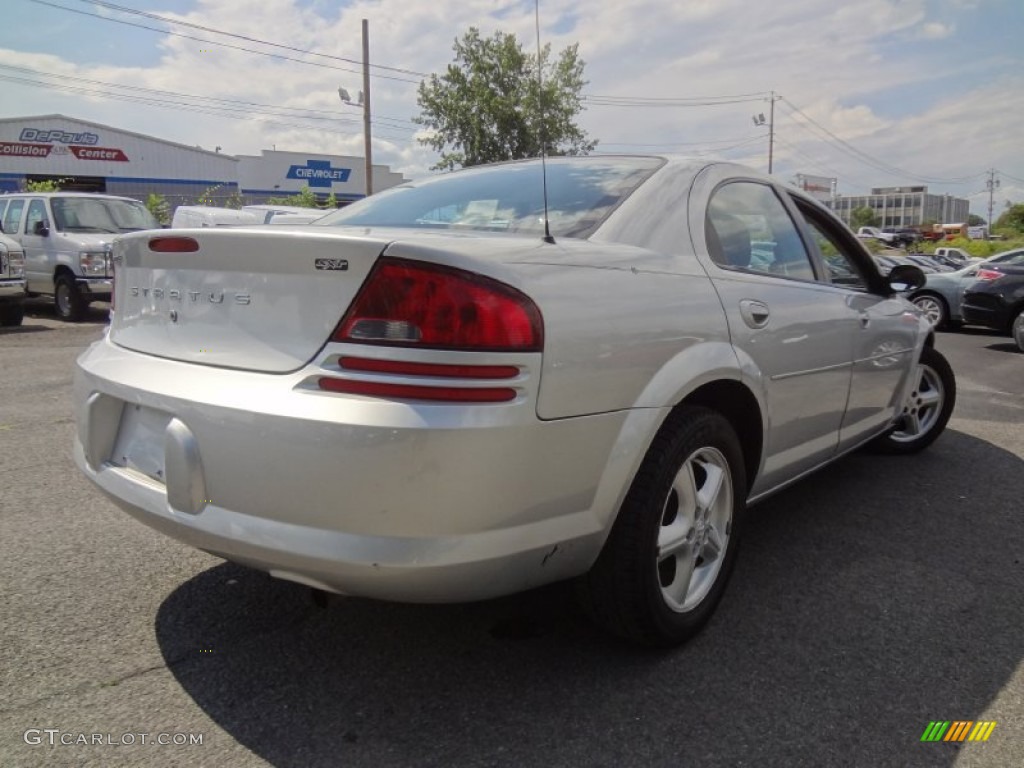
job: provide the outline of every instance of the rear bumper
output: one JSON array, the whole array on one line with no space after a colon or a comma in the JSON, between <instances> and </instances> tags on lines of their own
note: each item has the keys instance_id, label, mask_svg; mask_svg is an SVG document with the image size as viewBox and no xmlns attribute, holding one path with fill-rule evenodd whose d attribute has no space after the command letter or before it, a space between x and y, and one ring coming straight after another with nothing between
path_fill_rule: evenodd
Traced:
<instances>
[{"instance_id":1,"label":"rear bumper","mask_svg":"<svg viewBox=\"0 0 1024 768\"><path fill-rule=\"evenodd\" d=\"M598 486L626 414L619 413L550 422L536 420L533 397L501 405L415 405L303 390L310 369L284 375L253 374L163 360L121 349L104 338L79 358L74 385L78 427L74 453L79 467L116 504L144 524L195 547L287 579L347 594L401 601L442 602L483 599L574 576L588 570L601 548L608 511L593 509ZM149 414L149 427L138 427L136 444L125 439L134 411Z\"/></svg>"}]
</instances>

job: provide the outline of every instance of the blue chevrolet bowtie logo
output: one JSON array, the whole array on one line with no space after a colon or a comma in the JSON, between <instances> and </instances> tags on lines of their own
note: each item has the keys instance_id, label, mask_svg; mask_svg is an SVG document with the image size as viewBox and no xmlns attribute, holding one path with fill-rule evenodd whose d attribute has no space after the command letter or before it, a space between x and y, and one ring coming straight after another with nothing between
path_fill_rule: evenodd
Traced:
<instances>
[{"instance_id":1,"label":"blue chevrolet bowtie logo","mask_svg":"<svg viewBox=\"0 0 1024 768\"><path fill-rule=\"evenodd\" d=\"M332 168L329 161L313 160L307 160L306 165L291 165L285 178L306 180L310 187L323 187L330 188L333 182L347 182L351 172L350 168Z\"/></svg>"}]
</instances>

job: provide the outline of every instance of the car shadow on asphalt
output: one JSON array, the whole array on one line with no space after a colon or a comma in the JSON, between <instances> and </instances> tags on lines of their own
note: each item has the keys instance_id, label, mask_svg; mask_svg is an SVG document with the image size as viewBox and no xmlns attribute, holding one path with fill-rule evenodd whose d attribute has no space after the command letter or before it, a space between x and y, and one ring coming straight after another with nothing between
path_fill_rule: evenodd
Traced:
<instances>
[{"instance_id":1,"label":"car shadow on asphalt","mask_svg":"<svg viewBox=\"0 0 1024 768\"><path fill-rule=\"evenodd\" d=\"M987 345L987 349L1000 352L1007 352L1019 354L1021 351L1014 342L1007 342L1005 343L998 343Z\"/></svg>"},{"instance_id":2,"label":"car shadow on asphalt","mask_svg":"<svg viewBox=\"0 0 1024 768\"><path fill-rule=\"evenodd\" d=\"M32 325L30 319L26 318L29 324L23 324L19 326L0 326L0 334L14 335L21 334L30 334L40 332L49 331L53 328L37 325Z\"/></svg>"},{"instance_id":3,"label":"car shadow on asphalt","mask_svg":"<svg viewBox=\"0 0 1024 768\"><path fill-rule=\"evenodd\" d=\"M225 732L273 766L622 765L952 765L964 751L990 749L991 743L921 743L930 720L999 720L993 701L1021 661L1020 620L1024 607L1019 490L1007 479L1024 476L1024 460L989 443L950 429L929 451L908 458L854 454L751 510L736 572L717 614L701 636L671 652L648 652L608 638L577 612L567 584L473 605L422 606L333 597L325 609L314 606L308 590L228 563L202 572L166 597L156 617L156 635L166 663L184 690Z\"/></svg>"}]
</instances>

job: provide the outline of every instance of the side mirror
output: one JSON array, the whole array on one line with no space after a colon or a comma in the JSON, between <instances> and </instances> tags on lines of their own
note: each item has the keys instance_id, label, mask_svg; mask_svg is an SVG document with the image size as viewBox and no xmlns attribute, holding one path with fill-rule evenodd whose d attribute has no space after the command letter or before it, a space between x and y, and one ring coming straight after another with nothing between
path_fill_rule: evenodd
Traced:
<instances>
[{"instance_id":1,"label":"side mirror","mask_svg":"<svg viewBox=\"0 0 1024 768\"><path fill-rule=\"evenodd\" d=\"M887 276L888 285L893 292L901 292L915 290L925 285L926 281L925 274L919 267L905 264L901 264L894 267Z\"/></svg>"},{"instance_id":2,"label":"side mirror","mask_svg":"<svg viewBox=\"0 0 1024 768\"><path fill-rule=\"evenodd\" d=\"M46 221L41 221L35 222L33 231L35 235L44 236L48 236L50 230Z\"/></svg>"}]
</instances>

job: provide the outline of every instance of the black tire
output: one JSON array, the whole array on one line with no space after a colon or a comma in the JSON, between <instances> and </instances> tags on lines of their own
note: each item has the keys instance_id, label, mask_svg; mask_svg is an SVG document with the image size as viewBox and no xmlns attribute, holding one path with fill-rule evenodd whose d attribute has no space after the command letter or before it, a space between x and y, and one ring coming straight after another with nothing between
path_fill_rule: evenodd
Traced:
<instances>
[{"instance_id":1,"label":"black tire","mask_svg":"<svg viewBox=\"0 0 1024 768\"><path fill-rule=\"evenodd\" d=\"M0 326L18 326L22 325L24 314L24 307L19 303L13 303L0 305Z\"/></svg>"},{"instance_id":2,"label":"black tire","mask_svg":"<svg viewBox=\"0 0 1024 768\"><path fill-rule=\"evenodd\" d=\"M870 443L868 447L876 452L896 455L917 453L932 444L945 428L955 406L956 394L956 381L952 368L943 356L933 348L927 346L923 351L915 374L917 378L897 423L888 433Z\"/></svg>"},{"instance_id":3,"label":"black tire","mask_svg":"<svg viewBox=\"0 0 1024 768\"><path fill-rule=\"evenodd\" d=\"M930 322L933 328L944 329L949 326L949 306L943 297L935 293L923 292L914 296L911 300L922 312Z\"/></svg>"},{"instance_id":4,"label":"black tire","mask_svg":"<svg viewBox=\"0 0 1024 768\"><path fill-rule=\"evenodd\" d=\"M1018 314L1011 325L1011 334L1018 349L1022 352L1024 352L1024 308Z\"/></svg>"},{"instance_id":5,"label":"black tire","mask_svg":"<svg viewBox=\"0 0 1024 768\"><path fill-rule=\"evenodd\" d=\"M701 407L682 406L672 414L653 441L623 503L605 546L590 572L579 579L579 595L584 607L595 621L618 636L650 646L667 647L685 642L704 626L718 605L734 565L745 511L746 473L739 441L729 422L717 412ZM709 493L702 511L697 500L705 489Z\"/></svg>"},{"instance_id":6,"label":"black tire","mask_svg":"<svg viewBox=\"0 0 1024 768\"><path fill-rule=\"evenodd\" d=\"M89 303L82 294L73 276L66 274L62 274L56 279L55 286L54 304L57 317L66 321L77 322L83 319Z\"/></svg>"}]
</instances>

